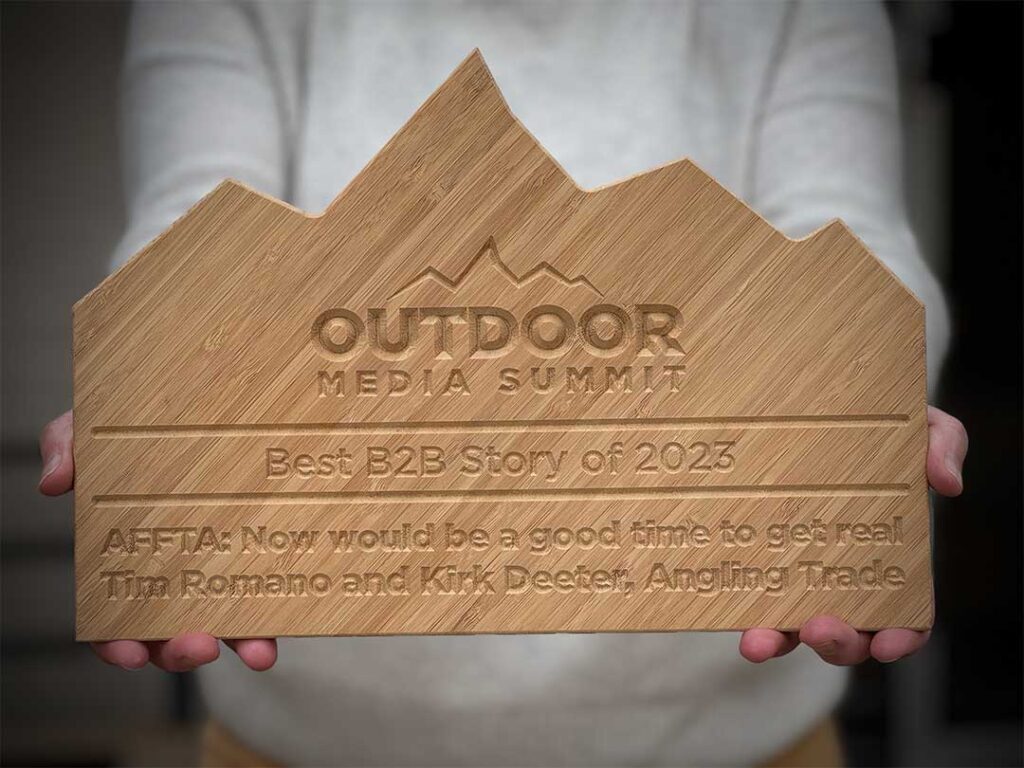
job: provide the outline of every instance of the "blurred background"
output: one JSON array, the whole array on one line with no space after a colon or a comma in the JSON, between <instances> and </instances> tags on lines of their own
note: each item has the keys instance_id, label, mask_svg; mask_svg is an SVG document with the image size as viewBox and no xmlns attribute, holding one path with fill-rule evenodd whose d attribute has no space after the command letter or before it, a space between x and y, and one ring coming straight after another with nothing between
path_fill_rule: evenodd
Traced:
<instances>
[{"instance_id":1,"label":"blurred background","mask_svg":"<svg viewBox=\"0 0 1024 768\"><path fill-rule=\"evenodd\" d=\"M850 765L1019 765L1024 763L1021 738L1022 632L1022 258L1022 3L888 3L895 31L902 79L907 189L912 220L925 253L946 289L954 319L953 346L936 404L963 419L972 438L963 497L935 503L936 629L924 653L895 665L866 664L857 669L840 715ZM200 706L191 675L170 675L151 669L129 674L100 663L73 639L72 499L45 499L35 492L40 468L36 439L41 425L71 405L71 305L101 280L124 223L117 148L118 79L129 7L121 2L4 2L0 7L2 102L2 535L2 760L4 765L181 765L193 761Z\"/></svg>"}]
</instances>

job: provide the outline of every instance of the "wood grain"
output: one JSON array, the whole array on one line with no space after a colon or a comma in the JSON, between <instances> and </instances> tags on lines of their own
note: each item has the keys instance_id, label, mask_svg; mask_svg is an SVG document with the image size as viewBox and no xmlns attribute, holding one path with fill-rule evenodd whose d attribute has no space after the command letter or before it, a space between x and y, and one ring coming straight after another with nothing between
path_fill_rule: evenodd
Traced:
<instances>
[{"instance_id":1,"label":"wood grain","mask_svg":"<svg viewBox=\"0 0 1024 768\"><path fill-rule=\"evenodd\" d=\"M597 190L580 190L511 114L478 53L473 53L321 215L309 215L234 182L226 181L74 307L77 633L80 640L165 638L190 629L226 636L794 628L817 613L835 614L863 629L930 626L932 613L926 456L924 308L839 220L798 242L783 236L687 159Z\"/></svg>"}]
</instances>

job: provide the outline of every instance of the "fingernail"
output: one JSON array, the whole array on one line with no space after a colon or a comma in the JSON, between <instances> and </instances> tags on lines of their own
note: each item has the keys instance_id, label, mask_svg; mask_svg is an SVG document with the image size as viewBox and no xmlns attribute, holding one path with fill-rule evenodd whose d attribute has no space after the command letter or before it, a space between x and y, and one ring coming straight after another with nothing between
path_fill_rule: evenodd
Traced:
<instances>
[{"instance_id":1,"label":"fingernail","mask_svg":"<svg viewBox=\"0 0 1024 768\"><path fill-rule=\"evenodd\" d=\"M49 455L49 456L44 464L40 481L42 482L58 468L61 462L62 457L60 451L55 451Z\"/></svg>"},{"instance_id":2,"label":"fingernail","mask_svg":"<svg viewBox=\"0 0 1024 768\"><path fill-rule=\"evenodd\" d=\"M835 640L830 639L814 644L812 647L820 656L826 660L830 660L836 657L839 649L839 643Z\"/></svg>"},{"instance_id":3,"label":"fingernail","mask_svg":"<svg viewBox=\"0 0 1024 768\"><path fill-rule=\"evenodd\" d=\"M953 456L947 456L945 463L945 465L950 474L954 477L959 487L962 488L963 484L962 473L959 464Z\"/></svg>"},{"instance_id":4,"label":"fingernail","mask_svg":"<svg viewBox=\"0 0 1024 768\"><path fill-rule=\"evenodd\" d=\"M200 666L200 661L188 654L183 654L177 658L182 671L191 671Z\"/></svg>"}]
</instances>

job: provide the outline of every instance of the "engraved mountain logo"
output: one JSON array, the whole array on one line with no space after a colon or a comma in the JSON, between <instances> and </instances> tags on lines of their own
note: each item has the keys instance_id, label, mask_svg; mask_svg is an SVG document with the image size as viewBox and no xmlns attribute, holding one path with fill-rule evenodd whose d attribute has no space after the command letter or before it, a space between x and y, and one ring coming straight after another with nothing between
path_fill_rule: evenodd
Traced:
<instances>
[{"instance_id":1,"label":"engraved mountain logo","mask_svg":"<svg viewBox=\"0 0 1024 768\"><path fill-rule=\"evenodd\" d=\"M490 238L465 267L452 277L430 265L394 291L383 305L360 310L342 306L324 311L313 322L312 339L320 354L332 360L345 360L366 349L381 360L400 361L432 344L435 360L497 358L519 349L540 358L556 358L580 348L589 355L608 358L630 352L643 358L657 355L680 356L684 353L677 338L681 321L679 309L668 304L647 303L624 306L604 301L605 294L584 275L568 276L545 260L519 275L501 258L494 238Z\"/></svg>"},{"instance_id":2,"label":"engraved mountain logo","mask_svg":"<svg viewBox=\"0 0 1024 768\"><path fill-rule=\"evenodd\" d=\"M411 292L420 286L431 285L441 286L453 293L462 289L471 290L479 284L491 288L508 286L517 289L532 287L543 290L545 285L585 289L599 297L605 296L590 280L581 275L570 278L544 260L523 275L516 275L501 258L493 238L489 238L485 245L462 272L452 279L433 267L428 267L391 295L390 300L402 294Z\"/></svg>"}]
</instances>

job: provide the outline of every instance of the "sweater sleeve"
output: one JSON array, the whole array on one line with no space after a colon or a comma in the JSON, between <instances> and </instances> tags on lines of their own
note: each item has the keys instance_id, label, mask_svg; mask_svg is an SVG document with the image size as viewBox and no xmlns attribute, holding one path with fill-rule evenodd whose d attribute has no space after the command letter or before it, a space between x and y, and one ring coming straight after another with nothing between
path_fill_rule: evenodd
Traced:
<instances>
[{"instance_id":1,"label":"sweater sleeve","mask_svg":"<svg viewBox=\"0 0 1024 768\"><path fill-rule=\"evenodd\" d=\"M176 3L142 2L133 7L122 79L122 163L127 201L128 225L113 255L112 268L117 268L225 178L234 178L277 198L287 196L288 160L292 143L297 99L296 64L281 41L295 36L287 24L269 23L261 7L237 2Z\"/></svg>"},{"instance_id":2,"label":"sweater sleeve","mask_svg":"<svg viewBox=\"0 0 1024 768\"><path fill-rule=\"evenodd\" d=\"M883 7L874 4L808 2L791 4L757 117L749 181L754 205L766 218L793 238L805 236L833 218L839 217L925 303L929 388L932 392L949 343L950 319L942 290L921 255L907 219L903 194L900 121L893 39Z\"/></svg>"}]
</instances>

